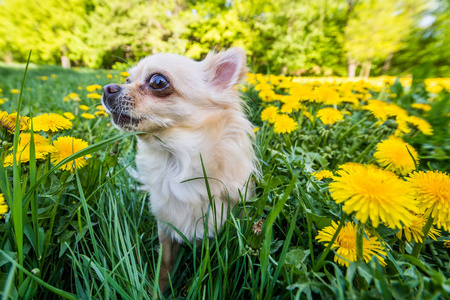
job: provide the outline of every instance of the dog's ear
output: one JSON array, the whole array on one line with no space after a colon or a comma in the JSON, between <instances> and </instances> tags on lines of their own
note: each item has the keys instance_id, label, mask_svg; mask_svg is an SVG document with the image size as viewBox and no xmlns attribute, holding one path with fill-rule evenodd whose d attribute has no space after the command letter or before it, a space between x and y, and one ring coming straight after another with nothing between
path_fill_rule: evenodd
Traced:
<instances>
[{"instance_id":1,"label":"dog's ear","mask_svg":"<svg viewBox=\"0 0 450 300\"><path fill-rule=\"evenodd\" d=\"M244 50L240 48L231 48L226 51L217 53L210 52L202 63L204 65L207 76L207 80L216 90L221 91L229 89L242 80L247 75L246 59L246 55Z\"/></svg>"}]
</instances>

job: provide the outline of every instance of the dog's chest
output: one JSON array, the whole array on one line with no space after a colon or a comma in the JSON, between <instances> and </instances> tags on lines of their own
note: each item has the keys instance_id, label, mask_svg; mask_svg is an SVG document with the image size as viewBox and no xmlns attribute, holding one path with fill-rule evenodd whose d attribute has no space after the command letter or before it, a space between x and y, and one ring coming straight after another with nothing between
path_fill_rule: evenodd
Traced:
<instances>
[{"instance_id":1,"label":"dog's chest","mask_svg":"<svg viewBox=\"0 0 450 300\"><path fill-rule=\"evenodd\" d=\"M203 225L199 221L208 209L209 204L208 194L203 177L200 158L186 150L172 153L161 147L140 144L136 160L139 175L139 179L146 191L150 192L150 204L152 212L158 221L170 223L183 233L188 239L192 239L196 233L197 237L203 235ZM171 233L174 238L178 238Z\"/></svg>"}]
</instances>

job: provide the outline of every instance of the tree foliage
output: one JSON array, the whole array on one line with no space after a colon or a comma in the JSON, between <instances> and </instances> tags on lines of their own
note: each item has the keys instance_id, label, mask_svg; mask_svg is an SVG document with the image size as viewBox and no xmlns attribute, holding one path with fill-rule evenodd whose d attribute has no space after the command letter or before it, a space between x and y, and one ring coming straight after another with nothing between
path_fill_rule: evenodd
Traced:
<instances>
[{"instance_id":1,"label":"tree foliage","mask_svg":"<svg viewBox=\"0 0 450 300\"><path fill-rule=\"evenodd\" d=\"M62 57L67 57L73 65L93 67L124 67L147 55L160 52L167 52L186 55L195 59L203 58L210 50L219 50L235 46L244 47L249 57L249 64L253 71L300 75L346 75L346 63L362 66L363 76L372 68L377 75L389 69L391 60L396 72L407 71L431 58L436 62L438 75L448 74L448 38L448 0L435 0L429 3L422 0L318 0L314 1L284 0L277 1L261 0L220 0L206 1L184 0L132 0L128 1L112 0L70 0L66 1L46 0L6 0L0 3L0 36L0 57L7 61L24 61L29 50L33 49L33 61L38 63L59 64ZM426 28L420 24L425 15L435 21ZM415 61L411 59L416 53L422 58Z\"/></svg>"}]
</instances>

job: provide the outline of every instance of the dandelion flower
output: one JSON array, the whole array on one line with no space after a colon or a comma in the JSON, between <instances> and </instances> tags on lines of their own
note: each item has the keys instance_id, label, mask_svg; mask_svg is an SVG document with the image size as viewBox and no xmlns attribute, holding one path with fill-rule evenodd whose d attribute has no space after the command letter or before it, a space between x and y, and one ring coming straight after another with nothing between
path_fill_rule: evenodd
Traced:
<instances>
[{"instance_id":1,"label":"dandelion flower","mask_svg":"<svg viewBox=\"0 0 450 300\"><path fill-rule=\"evenodd\" d=\"M443 227L446 231L450 231L450 177L449 175L439 171L426 171L428 172L419 171L411 174L408 180L411 183L418 203L419 211L427 218L431 215L434 219L435 224L440 228Z\"/></svg>"},{"instance_id":2,"label":"dandelion flower","mask_svg":"<svg viewBox=\"0 0 450 300\"><path fill-rule=\"evenodd\" d=\"M274 106L268 106L268 107L264 109L261 113L261 120L263 121L267 121L270 123L274 123L277 117L278 113L278 108Z\"/></svg>"},{"instance_id":3,"label":"dandelion flower","mask_svg":"<svg viewBox=\"0 0 450 300\"><path fill-rule=\"evenodd\" d=\"M322 122L325 125L333 124L339 121L343 120L343 115L340 111L336 109L331 107L321 109L317 112L317 116Z\"/></svg>"},{"instance_id":4,"label":"dandelion flower","mask_svg":"<svg viewBox=\"0 0 450 300\"><path fill-rule=\"evenodd\" d=\"M80 115L82 116L81 117L85 118L86 119L95 119L95 116L92 114L88 113L84 113Z\"/></svg>"},{"instance_id":5,"label":"dandelion flower","mask_svg":"<svg viewBox=\"0 0 450 300\"><path fill-rule=\"evenodd\" d=\"M88 98L95 99L101 99L102 96L100 94L96 93L91 93L87 95Z\"/></svg>"},{"instance_id":6,"label":"dandelion flower","mask_svg":"<svg viewBox=\"0 0 450 300\"><path fill-rule=\"evenodd\" d=\"M333 176L334 176L332 172L328 170L320 170L322 171L313 172L312 175L318 180L323 180L325 178L333 178Z\"/></svg>"},{"instance_id":7,"label":"dandelion flower","mask_svg":"<svg viewBox=\"0 0 450 300\"><path fill-rule=\"evenodd\" d=\"M413 108L422 110L427 112L431 110L431 105L427 104L419 103L414 103L410 106Z\"/></svg>"},{"instance_id":8,"label":"dandelion flower","mask_svg":"<svg viewBox=\"0 0 450 300\"><path fill-rule=\"evenodd\" d=\"M112 79L113 77L113 75L112 74L108 74L105 76L109 79Z\"/></svg>"},{"instance_id":9,"label":"dandelion flower","mask_svg":"<svg viewBox=\"0 0 450 300\"><path fill-rule=\"evenodd\" d=\"M406 122L415 127L425 135L432 135L433 133L433 129L431 125L426 121L418 117L414 116L410 116L406 118Z\"/></svg>"},{"instance_id":10,"label":"dandelion flower","mask_svg":"<svg viewBox=\"0 0 450 300\"><path fill-rule=\"evenodd\" d=\"M79 105L79 108L83 110L84 111L85 111L89 110L89 106L85 105Z\"/></svg>"},{"instance_id":11,"label":"dandelion flower","mask_svg":"<svg viewBox=\"0 0 450 300\"><path fill-rule=\"evenodd\" d=\"M17 113L10 114L6 113L8 112L0 111L0 126L2 127L11 133L14 133L15 131L16 122L17 118ZM20 132L28 130L29 126L29 120L31 119L25 116L20 116L19 124L19 128Z\"/></svg>"},{"instance_id":12,"label":"dandelion flower","mask_svg":"<svg viewBox=\"0 0 450 300\"><path fill-rule=\"evenodd\" d=\"M101 111L97 111L93 114L96 116L106 116L107 118L108 114L104 111L100 110Z\"/></svg>"},{"instance_id":13,"label":"dandelion flower","mask_svg":"<svg viewBox=\"0 0 450 300\"><path fill-rule=\"evenodd\" d=\"M96 84L92 85L90 85L86 87L86 90L92 93L93 92L97 90L103 88L100 85Z\"/></svg>"},{"instance_id":14,"label":"dandelion flower","mask_svg":"<svg viewBox=\"0 0 450 300\"><path fill-rule=\"evenodd\" d=\"M79 101L81 100L78 94L76 93L71 93L66 97L68 97L72 100L75 101Z\"/></svg>"},{"instance_id":15,"label":"dandelion flower","mask_svg":"<svg viewBox=\"0 0 450 300\"><path fill-rule=\"evenodd\" d=\"M343 208L345 212L349 214L355 212L355 217L364 224L370 219L374 227L378 227L380 221L385 222L392 228L401 228L403 224L407 226L411 226L413 218L411 211L416 211L416 205L409 186L407 182L398 178L394 173L371 166L359 165L361 166L354 166L350 169L337 171L338 175L333 177L333 181L329 186L332 198L338 203L344 203Z\"/></svg>"},{"instance_id":16,"label":"dandelion flower","mask_svg":"<svg viewBox=\"0 0 450 300\"><path fill-rule=\"evenodd\" d=\"M390 136L388 139L384 140L378 144L375 152L374 156L377 162L384 168L389 171L392 171L398 174L402 175L406 175L415 169L414 159L418 163L418 154L416 150L409 144L404 142L401 138L394 136Z\"/></svg>"},{"instance_id":17,"label":"dandelion flower","mask_svg":"<svg viewBox=\"0 0 450 300\"><path fill-rule=\"evenodd\" d=\"M75 118L74 114L70 112L65 112L64 111L63 116L70 120L74 120Z\"/></svg>"},{"instance_id":18,"label":"dandelion flower","mask_svg":"<svg viewBox=\"0 0 450 300\"><path fill-rule=\"evenodd\" d=\"M8 212L8 205L7 205L3 194L0 194L0 219L3 217L1 216Z\"/></svg>"},{"instance_id":19,"label":"dandelion flower","mask_svg":"<svg viewBox=\"0 0 450 300\"><path fill-rule=\"evenodd\" d=\"M450 239L444 242L444 247L449 248L450 248Z\"/></svg>"},{"instance_id":20,"label":"dandelion flower","mask_svg":"<svg viewBox=\"0 0 450 300\"><path fill-rule=\"evenodd\" d=\"M276 133L280 133L284 134L285 133L289 133L296 130L298 127L298 123L293 119L287 115L278 115L276 118L274 125L274 132Z\"/></svg>"},{"instance_id":21,"label":"dandelion flower","mask_svg":"<svg viewBox=\"0 0 450 300\"><path fill-rule=\"evenodd\" d=\"M14 94L19 94L20 91L17 89L11 89L11 93Z\"/></svg>"},{"instance_id":22,"label":"dandelion flower","mask_svg":"<svg viewBox=\"0 0 450 300\"><path fill-rule=\"evenodd\" d=\"M336 239L331 248L335 250L336 254L334 258L334 261L341 265L349 266L350 262L354 262L357 261L356 245L356 238L357 232L355 224L349 222L342 227ZM363 256L366 263L370 261L374 255L377 257L380 264L386 266L384 259L381 255L387 255L380 242L376 237L371 236L369 232L365 231L365 236L363 240ZM318 232L316 239L320 242L325 242L325 246L327 246L336 232L338 224L333 221L331 226L328 226Z\"/></svg>"},{"instance_id":23,"label":"dandelion flower","mask_svg":"<svg viewBox=\"0 0 450 300\"><path fill-rule=\"evenodd\" d=\"M254 127L253 129L254 133L258 132L260 129L260 127Z\"/></svg>"},{"instance_id":24,"label":"dandelion flower","mask_svg":"<svg viewBox=\"0 0 450 300\"><path fill-rule=\"evenodd\" d=\"M49 144L48 140L44 137L38 134L34 134L35 156L36 160L40 160L45 159L47 155L53 153L56 149L51 145ZM22 163L29 162L30 158L30 147L29 147L31 139L31 133L22 133L19 137L19 144L17 150L16 156L16 160ZM13 163L13 154L10 154L5 157L4 164L6 166L11 166Z\"/></svg>"},{"instance_id":25,"label":"dandelion flower","mask_svg":"<svg viewBox=\"0 0 450 300\"><path fill-rule=\"evenodd\" d=\"M121 72L120 75L124 77L129 77L129 73L127 72Z\"/></svg>"},{"instance_id":26,"label":"dandelion flower","mask_svg":"<svg viewBox=\"0 0 450 300\"><path fill-rule=\"evenodd\" d=\"M417 213L414 217L413 221L411 226L405 226L397 233L397 237L401 239L403 234L408 242L411 242L413 238L416 243L420 242L421 244L423 241L423 228L427 220L422 215L418 214ZM437 241L436 236L441 236L440 231L435 228L431 227L429 231L428 236L432 238L433 240Z\"/></svg>"},{"instance_id":27,"label":"dandelion flower","mask_svg":"<svg viewBox=\"0 0 450 300\"><path fill-rule=\"evenodd\" d=\"M55 113L46 113L33 118L33 127L35 131L54 132L61 130L68 129L72 128L72 122L63 116Z\"/></svg>"},{"instance_id":28,"label":"dandelion flower","mask_svg":"<svg viewBox=\"0 0 450 300\"><path fill-rule=\"evenodd\" d=\"M53 144L56 150L51 156L51 160L54 165L58 164L64 159L81 150L88 147L88 143L81 139L77 139L69 136L63 136L65 137L60 137L56 140L55 140ZM73 170L74 166L78 169L84 167L87 163L87 158L92 157L89 155L87 156L81 157L71 161L59 167L60 169L65 170Z\"/></svg>"},{"instance_id":29,"label":"dandelion flower","mask_svg":"<svg viewBox=\"0 0 450 300\"><path fill-rule=\"evenodd\" d=\"M48 80L48 76L41 76L40 79L44 81L47 81Z\"/></svg>"}]
</instances>

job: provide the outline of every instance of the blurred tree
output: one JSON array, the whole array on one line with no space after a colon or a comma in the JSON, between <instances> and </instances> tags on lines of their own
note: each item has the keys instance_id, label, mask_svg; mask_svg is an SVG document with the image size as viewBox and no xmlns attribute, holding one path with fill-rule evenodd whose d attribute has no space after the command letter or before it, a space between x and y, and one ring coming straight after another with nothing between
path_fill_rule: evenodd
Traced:
<instances>
[{"instance_id":1,"label":"blurred tree","mask_svg":"<svg viewBox=\"0 0 450 300\"><path fill-rule=\"evenodd\" d=\"M80 38L73 33L76 26L84 22L84 0L70 0L64 1L50 0L46 0L43 6L42 1L32 0L10 0L1 4L0 9L0 18L2 26L0 28L0 50L1 55L9 53L17 60L22 61L28 56L28 52L33 49L32 61L36 62L55 63L59 61L64 61L69 51L69 43Z\"/></svg>"},{"instance_id":2,"label":"blurred tree","mask_svg":"<svg viewBox=\"0 0 450 300\"><path fill-rule=\"evenodd\" d=\"M425 8L425 0L359 0L354 6L349 14L348 20L345 31L345 48L347 52L348 60L348 77L354 77L357 63L361 64L360 76L365 77L369 76L372 65L373 59L385 59L403 47L405 38L412 32L414 22L416 22Z\"/></svg>"},{"instance_id":3,"label":"blurred tree","mask_svg":"<svg viewBox=\"0 0 450 300\"><path fill-rule=\"evenodd\" d=\"M450 16L450 0L436 0L431 2L429 8L422 17L422 18L416 25L413 31L404 42L408 45L393 55L391 74L411 72L415 69L420 68L425 72L427 76L446 77L450 77L450 46Z\"/></svg>"}]
</instances>

